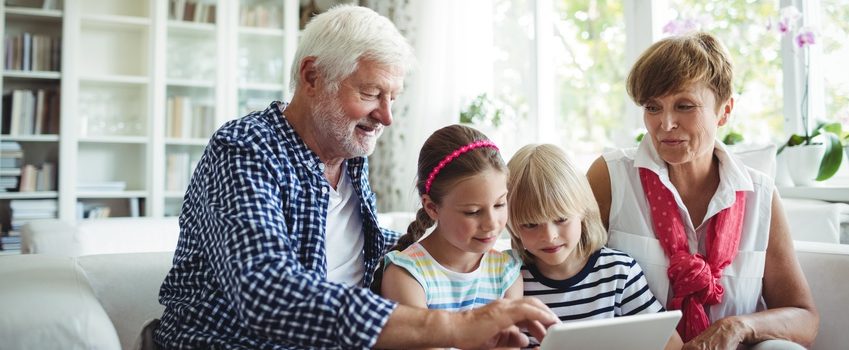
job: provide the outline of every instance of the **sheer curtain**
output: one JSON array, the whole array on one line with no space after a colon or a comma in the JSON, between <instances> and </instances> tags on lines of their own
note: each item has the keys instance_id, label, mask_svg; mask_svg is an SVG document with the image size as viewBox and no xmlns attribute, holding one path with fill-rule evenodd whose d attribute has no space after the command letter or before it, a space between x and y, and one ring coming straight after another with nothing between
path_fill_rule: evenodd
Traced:
<instances>
[{"instance_id":1,"label":"sheer curtain","mask_svg":"<svg viewBox=\"0 0 849 350\"><path fill-rule=\"evenodd\" d=\"M377 195L379 212L417 210L420 201L415 188L416 164L420 147L428 136L438 128L458 122L460 109L476 95L492 90L492 3L485 0L374 0L359 1L361 5L369 7L392 20L413 47L418 62L416 69L406 77L404 92L396 101L393 107L394 122L379 139L375 152L370 158L370 183Z\"/></svg>"}]
</instances>

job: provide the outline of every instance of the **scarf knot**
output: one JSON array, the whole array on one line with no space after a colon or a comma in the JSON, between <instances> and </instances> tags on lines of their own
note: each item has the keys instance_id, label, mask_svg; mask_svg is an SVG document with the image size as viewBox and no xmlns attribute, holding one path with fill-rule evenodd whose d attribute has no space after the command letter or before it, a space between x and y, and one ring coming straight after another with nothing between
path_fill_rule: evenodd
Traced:
<instances>
[{"instance_id":1,"label":"scarf knot","mask_svg":"<svg viewBox=\"0 0 849 350\"><path fill-rule=\"evenodd\" d=\"M721 302L724 290L719 280L721 270L717 270L712 268L701 254L691 254L684 252L676 252L670 259L670 265L667 271L669 279L671 282L674 295L671 301L670 306L674 309L681 309L685 299L690 299L698 304L714 305Z\"/></svg>"}]
</instances>

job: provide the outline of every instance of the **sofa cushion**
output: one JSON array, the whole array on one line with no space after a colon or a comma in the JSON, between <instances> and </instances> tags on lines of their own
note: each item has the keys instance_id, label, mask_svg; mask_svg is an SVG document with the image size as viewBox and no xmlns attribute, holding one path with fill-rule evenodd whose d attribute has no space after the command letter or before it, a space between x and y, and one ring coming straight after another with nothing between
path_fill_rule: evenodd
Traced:
<instances>
[{"instance_id":1,"label":"sofa cushion","mask_svg":"<svg viewBox=\"0 0 849 350\"><path fill-rule=\"evenodd\" d=\"M113 323L123 349L132 349L146 322L152 319L161 317L164 307L158 303L159 289L172 264L173 252L154 252L148 253L90 255L77 258L77 262L83 271L97 298Z\"/></svg>"},{"instance_id":2,"label":"sofa cushion","mask_svg":"<svg viewBox=\"0 0 849 350\"><path fill-rule=\"evenodd\" d=\"M3 304L0 313L0 347L12 349L121 349L117 334L108 316L98 301L80 269L72 258L35 255L17 255L0 258L0 298Z\"/></svg>"},{"instance_id":3,"label":"sofa cushion","mask_svg":"<svg viewBox=\"0 0 849 350\"><path fill-rule=\"evenodd\" d=\"M34 221L24 225L21 232L22 240L21 248L23 253L69 256L76 256L100 254L174 251L179 237L179 230L178 219L174 217L168 218L114 218L91 220L81 220L74 226L59 220L50 220Z\"/></svg>"}]
</instances>

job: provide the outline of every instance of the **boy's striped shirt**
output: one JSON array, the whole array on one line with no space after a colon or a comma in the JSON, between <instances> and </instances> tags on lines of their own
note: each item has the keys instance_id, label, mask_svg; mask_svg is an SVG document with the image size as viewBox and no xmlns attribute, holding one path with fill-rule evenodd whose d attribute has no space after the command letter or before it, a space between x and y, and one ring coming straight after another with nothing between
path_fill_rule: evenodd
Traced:
<instances>
[{"instance_id":1,"label":"boy's striped shirt","mask_svg":"<svg viewBox=\"0 0 849 350\"><path fill-rule=\"evenodd\" d=\"M585 267L577 275L565 280L553 280L542 275L534 264L521 267L524 285L524 295L539 298L564 322L575 320L598 319L663 311L663 307L655 298L649 289L642 270L635 260L625 253L605 247L591 255Z\"/></svg>"}]
</instances>

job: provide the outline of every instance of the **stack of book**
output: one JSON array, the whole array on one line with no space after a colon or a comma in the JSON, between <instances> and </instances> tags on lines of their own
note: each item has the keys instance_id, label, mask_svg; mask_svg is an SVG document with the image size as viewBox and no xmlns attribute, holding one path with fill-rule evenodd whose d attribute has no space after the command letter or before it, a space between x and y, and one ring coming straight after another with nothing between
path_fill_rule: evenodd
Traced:
<instances>
[{"instance_id":1,"label":"stack of book","mask_svg":"<svg viewBox=\"0 0 849 350\"><path fill-rule=\"evenodd\" d=\"M29 199L25 200L10 200L11 218L11 226L9 232L9 236L19 236L20 228L25 224L34 220L52 219L57 217L58 205L56 199L42 199L40 200Z\"/></svg>"},{"instance_id":2,"label":"stack of book","mask_svg":"<svg viewBox=\"0 0 849 350\"><path fill-rule=\"evenodd\" d=\"M12 90L3 95L3 113L2 133L13 136L20 135L58 134L59 128L59 91L55 89L39 89L37 90Z\"/></svg>"},{"instance_id":3,"label":"stack of book","mask_svg":"<svg viewBox=\"0 0 849 350\"><path fill-rule=\"evenodd\" d=\"M23 152L20 146L17 142L4 141L0 143L0 192L12 191L18 189L18 180L21 173L21 167L23 156Z\"/></svg>"},{"instance_id":4,"label":"stack of book","mask_svg":"<svg viewBox=\"0 0 849 350\"><path fill-rule=\"evenodd\" d=\"M0 255L13 254L19 254L21 250L21 240L19 235L13 236L4 235L0 237Z\"/></svg>"}]
</instances>

